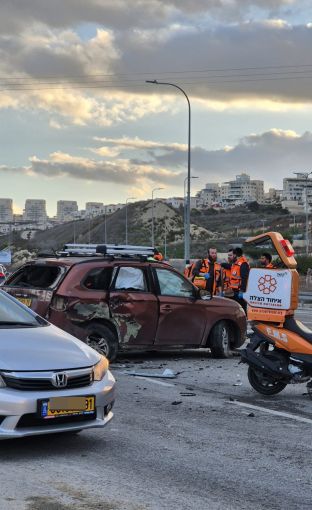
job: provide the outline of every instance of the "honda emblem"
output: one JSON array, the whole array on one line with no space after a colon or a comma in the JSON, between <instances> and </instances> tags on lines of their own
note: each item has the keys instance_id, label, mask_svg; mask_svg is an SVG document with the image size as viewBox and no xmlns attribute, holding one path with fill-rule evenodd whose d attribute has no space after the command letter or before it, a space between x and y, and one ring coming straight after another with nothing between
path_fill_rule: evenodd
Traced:
<instances>
[{"instance_id":1,"label":"honda emblem","mask_svg":"<svg viewBox=\"0 0 312 510\"><path fill-rule=\"evenodd\" d=\"M63 388L67 386L67 379L68 381L67 374L65 373L54 373L52 377L52 385L58 388Z\"/></svg>"}]
</instances>

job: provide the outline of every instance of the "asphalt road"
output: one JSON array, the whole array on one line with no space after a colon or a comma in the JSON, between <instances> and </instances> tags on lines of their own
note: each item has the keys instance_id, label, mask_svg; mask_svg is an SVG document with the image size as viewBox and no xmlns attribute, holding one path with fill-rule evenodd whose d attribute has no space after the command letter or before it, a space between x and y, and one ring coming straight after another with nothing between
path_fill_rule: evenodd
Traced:
<instances>
[{"instance_id":1,"label":"asphalt road","mask_svg":"<svg viewBox=\"0 0 312 510\"><path fill-rule=\"evenodd\" d=\"M74 436L63 435L32 438L0 443L0 477L1 481L0 508L7 510L67 510L71 509L110 510L187 510L312 509L311 462L312 402L306 394L305 385L291 386L275 397L263 398L251 389L246 378L247 367L238 363L238 357L226 360L213 360L206 351L192 351L185 353L174 353L124 356L112 369L119 382L114 421L105 429L84 432ZM127 375L131 370L160 373L167 368L179 373L175 379L144 379ZM307 324L312 322L308 310L298 313Z\"/></svg>"}]
</instances>

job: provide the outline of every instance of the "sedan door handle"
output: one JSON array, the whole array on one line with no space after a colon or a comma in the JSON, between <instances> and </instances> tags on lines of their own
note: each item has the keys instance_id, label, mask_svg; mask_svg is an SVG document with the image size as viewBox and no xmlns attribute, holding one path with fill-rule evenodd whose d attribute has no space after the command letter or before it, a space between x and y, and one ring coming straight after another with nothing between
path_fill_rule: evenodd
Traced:
<instances>
[{"instance_id":1,"label":"sedan door handle","mask_svg":"<svg viewBox=\"0 0 312 510\"><path fill-rule=\"evenodd\" d=\"M168 313L172 311L172 307L169 305L164 305L162 306L161 307L161 312Z\"/></svg>"}]
</instances>

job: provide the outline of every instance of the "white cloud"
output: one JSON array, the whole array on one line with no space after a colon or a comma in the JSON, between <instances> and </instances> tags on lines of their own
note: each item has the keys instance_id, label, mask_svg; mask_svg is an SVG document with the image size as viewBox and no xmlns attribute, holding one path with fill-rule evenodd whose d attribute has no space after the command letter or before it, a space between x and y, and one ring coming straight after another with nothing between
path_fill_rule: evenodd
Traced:
<instances>
[{"instance_id":1,"label":"white cloud","mask_svg":"<svg viewBox=\"0 0 312 510\"><path fill-rule=\"evenodd\" d=\"M131 8L128 0L87 0L53 0L53 2L38 0L2 0L1 7L0 29L1 33L10 33L19 32L26 26L30 26L34 24L42 24L58 28L62 28L85 23L92 23L121 30L137 27L161 26L176 18L192 17L197 23L201 22L198 16L207 16L225 19L240 19L244 17L249 18L255 7L264 12L278 14L288 7L298 5L303 0L169 0L131 0Z\"/></svg>"},{"instance_id":2,"label":"white cloud","mask_svg":"<svg viewBox=\"0 0 312 510\"><path fill-rule=\"evenodd\" d=\"M166 144L139 139L120 138L122 139L107 139L107 143L112 145L103 146L109 152L96 152L101 159L79 157L59 151L50 154L49 158L43 159L34 156L30 157L30 165L22 167L9 167L4 165L0 167L0 176L26 175L30 178L40 178L44 186L45 179L57 179L61 182L64 177L87 183L104 182L126 187L138 196L146 196L153 185L162 185L174 192L181 187L186 174L187 160L185 147L177 144ZM310 168L312 157L312 132L307 132L301 135L291 130L284 130L275 128L265 132L248 134L232 146L225 146L216 150L209 150L196 146L192 147L192 172L199 177L202 184L206 182L221 182L231 179L237 174L244 172L250 174L252 178L263 179L267 185L282 188L282 178L296 171L305 171ZM113 151L121 150L122 145L127 149L140 150L140 157L129 159L121 157Z\"/></svg>"},{"instance_id":3,"label":"white cloud","mask_svg":"<svg viewBox=\"0 0 312 510\"><path fill-rule=\"evenodd\" d=\"M191 2L169 2L165 5L159 0L151 2L134 2L135 8L146 7L146 15L151 9L161 13L158 19L163 19L164 25L157 33L152 23L136 29L120 31L109 28L98 28L94 36L88 39L78 35L72 27L58 28L58 13L53 16L51 10L45 13L37 6L40 23L25 24L17 35L7 34L0 37L0 87L4 90L0 102L0 108L17 108L34 111L41 110L52 116L60 115L59 124L71 122L77 125L94 124L105 126L127 122L134 122L148 115L174 108L174 104L182 104L173 87L162 88L145 85L145 79L151 77L180 84L201 107L222 111L229 109L247 109L273 111L303 110L312 100L311 85L312 67L281 69L281 65L298 65L308 63L305 55L309 55L312 41L312 31L305 25L293 26L279 18L274 18L212 27L206 24L199 27L191 17L184 21L176 13L177 8L186 13L191 9ZM197 2L196 7L199 11L237 6L238 2L209 1ZM277 9L292 2L268 1L261 4L269 9ZM110 9L108 3L100 4L94 1L90 8L96 12ZM120 0L112 8L117 16L124 2ZM69 17L68 0L66 7L58 7L68 15L68 23L73 22ZM259 6L261 2L246 2L244 7ZM22 87L28 90L14 92L6 89L18 89ZM79 8L82 16L85 10L81 2ZM257 70L258 64L270 67ZM30 14L24 6L26 19Z\"/></svg>"},{"instance_id":4,"label":"white cloud","mask_svg":"<svg viewBox=\"0 0 312 510\"><path fill-rule=\"evenodd\" d=\"M101 142L106 145L110 145L115 146L119 149L134 149L132 150L142 149L146 150L150 149L154 149L163 150L167 151L172 149L178 151L187 151L187 144L182 144L174 143L168 144L157 142L149 140L144 140L138 137L133 138L125 137L120 138L96 137L93 140ZM106 147L101 147L95 151L102 151L106 149Z\"/></svg>"},{"instance_id":5,"label":"white cloud","mask_svg":"<svg viewBox=\"0 0 312 510\"><path fill-rule=\"evenodd\" d=\"M291 130L275 129L258 134L251 134L243 138L234 146L211 151L198 147L192 147L192 171L198 175L207 182L214 181L218 182L232 179L237 173L246 172L254 178L262 179L271 184L280 187L282 186L282 179L294 171L305 171L310 168L312 157L312 132L307 132L301 135ZM159 165L174 169L180 169L186 165L185 156L179 151L172 150L162 155L150 154L149 164Z\"/></svg>"},{"instance_id":6,"label":"white cloud","mask_svg":"<svg viewBox=\"0 0 312 510\"><path fill-rule=\"evenodd\" d=\"M100 161L88 158L78 157L59 151L50 154L49 159L41 159L35 156L30 157L30 166L16 167L0 166L0 175L13 175L20 174L35 177L54 179L70 178L78 180L93 182L104 182L113 183L121 185L140 185L147 182L152 183L157 183L171 185L175 183L176 179L180 178L180 170L170 170L160 166L156 170L153 165L143 164L136 164L126 159L117 159L113 161L101 160Z\"/></svg>"}]
</instances>

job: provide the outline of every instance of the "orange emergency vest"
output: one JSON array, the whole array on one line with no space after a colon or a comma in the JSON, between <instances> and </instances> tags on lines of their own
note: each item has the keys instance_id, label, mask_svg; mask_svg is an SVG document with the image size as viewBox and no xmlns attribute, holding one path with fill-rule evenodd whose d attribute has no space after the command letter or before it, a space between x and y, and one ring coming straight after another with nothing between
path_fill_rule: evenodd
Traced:
<instances>
[{"instance_id":1,"label":"orange emergency vest","mask_svg":"<svg viewBox=\"0 0 312 510\"><path fill-rule=\"evenodd\" d=\"M221 273L221 265L215 261L214 266L214 273L213 290L213 294L216 294L217 287L217 283L220 279ZM195 285L200 289L206 289L206 279L203 277L199 276L195 276L193 280L194 285ZM202 265L199 272L202 273L209 273L210 271L210 262L207 258L202 260Z\"/></svg>"},{"instance_id":2,"label":"orange emergency vest","mask_svg":"<svg viewBox=\"0 0 312 510\"><path fill-rule=\"evenodd\" d=\"M223 290L225 291L229 289L230 288L231 272L231 268L227 269L226 268L222 268L222 274Z\"/></svg>"},{"instance_id":3,"label":"orange emergency vest","mask_svg":"<svg viewBox=\"0 0 312 510\"><path fill-rule=\"evenodd\" d=\"M234 262L233 263L231 267L230 286L233 290L239 290L241 287L241 267L243 263L247 263L249 267L249 264L245 256L241 256Z\"/></svg>"},{"instance_id":4,"label":"orange emergency vest","mask_svg":"<svg viewBox=\"0 0 312 510\"><path fill-rule=\"evenodd\" d=\"M153 257L155 260L159 261L163 261L163 257L164 258L162 254L159 252L158 254L154 254Z\"/></svg>"},{"instance_id":5,"label":"orange emergency vest","mask_svg":"<svg viewBox=\"0 0 312 510\"><path fill-rule=\"evenodd\" d=\"M195 264L193 263L186 266L183 273L186 278L192 280L193 276L192 274Z\"/></svg>"}]
</instances>

